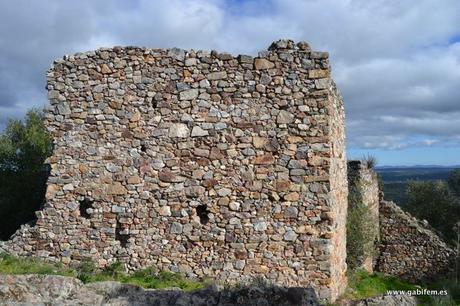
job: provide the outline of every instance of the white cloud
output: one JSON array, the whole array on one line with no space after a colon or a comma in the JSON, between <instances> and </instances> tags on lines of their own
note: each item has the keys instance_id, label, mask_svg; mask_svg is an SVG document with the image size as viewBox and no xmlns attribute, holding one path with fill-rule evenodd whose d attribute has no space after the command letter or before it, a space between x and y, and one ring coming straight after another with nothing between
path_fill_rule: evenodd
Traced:
<instances>
[{"instance_id":1,"label":"white cloud","mask_svg":"<svg viewBox=\"0 0 460 306\"><path fill-rule=\"evenodd\" d=\"M405 1L385 0L273 0L269 1L179 0L95 1L85 0L74 2L52 0L36 1L0 1L0 126L6 117L22 115L28 107L45 103L44 75L52 60L65 54L113 45L138 45L152 47L175 47L202 49L215 49L237 53L256 54L267 47L272 41L282 37L308 41L317 50L330 51L334 76L344 96L346 105L349 143L352 147L395 149L411 146L460 145L459 131L460 100L458 92L460 81L460 43L448 44L451 38L460 34L460 1L454 0L409 0Z\"/></svg>"}]
</instances>

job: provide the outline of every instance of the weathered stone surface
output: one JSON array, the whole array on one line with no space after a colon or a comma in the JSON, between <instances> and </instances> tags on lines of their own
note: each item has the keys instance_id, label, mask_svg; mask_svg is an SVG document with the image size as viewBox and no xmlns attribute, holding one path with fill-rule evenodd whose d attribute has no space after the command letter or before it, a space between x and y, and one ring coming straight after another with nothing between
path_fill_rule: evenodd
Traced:
<instances>
[{"instance_id":1,"label":"weathered stone surface","mask_svg":"<svg viewBox=\"0 0 460 306\"><path fill-rule=\"evenodd\" d=\"M227 73L225 71L222 71L218 72L213 72L209 74L206 76L208 80L212 81L213 80L217 80L226 79L227 77Z\"/></svg>"},{"instance_id":2,"label":"weathered stone surface","mask_svg":"<svg viewBox=\"0 0 460 306\"><path fill-rule=\"evenodd\" d=\"M368 298L357 303L356 306L414 306L419 305L415 296L408 296L404 295L392 296L387 295L385 296L381 296Z\"/></svg>"},{"instance_id":3,"label":"weathered stone surface","mask_svg":"<svg viewBox=\"0 0 460 306\"><path fill-rule=\"evenodd\" d=\"M176 288L160 290L150 289L145 289L132 285L109 281L92 283L85 286L80 280L69 277L46 275L0 275L0 305L73 305L128 306L134 305L139 306L258 306L262 305L271 306L315 306L319 305L318 299L314 291L310 288L293 287L289 288L272 286L259 286L255 287L245 286L238 288L220 288L216 286L211 286L189 293Z\"/></svg>"},{"instance_id":4,"label":"weathered stone surface","mask_svg":"<svg viewBox=\"0 0 460 306\"><path fill-rule=\"evenodd\" d=\"M79 280L75 278L50 275L8 275L0 274L0 304L3 305L91 305L102 305L104 297L95 291L88 288Z\"/></svg>"},{"instance_id":5,"label":"weathered stone surface","mask_svg":"<svg viewBox=\"0 0 460 306\"><path fill-rule=\"evenodd\" d=\"M294 115L291 113L287 111L281 110L278 115L277 118L277 123L282 124L288 124L294 121Z\"/></svg>"},{"instance_id":6,"label":"weathered stone surface","mask_svg":"<svg viewBox=\"0 0 460 306\"><path fill-rule=\"evenodd\" d=\"M187 126L188 125L178 123L177 124L173 124L169 129L169 137L178 138L185 138L190 136L190 132Z\"/></svg>"},{"instance_id":7,"label":"weathered stone surface","mask_svg":"<svg viewBox=\"0 0 460 306\"><path fill-rule=\"evenodd\" d=\"M112 195L125 195L127 192L127 190L121 183L117 182L116 183L108 185L107 186L107 194Z\"/></svg>"},{"instance_id":8,"label":"weathered stone surface","mask_svg":"<svg viewBox=\"0 0 460 306\"><path fill-rule=\"evenodd\" d=\"M266 59L262 58L256 58L254 64L256 70L261 70L274 68L275 64Z\"/></svg>"},{"instance_id":9,"label":"weathered stone surface","mask_svg":"<svg viewBox=\"0 0 460 306\"><path fill-rule=\"evenodd\" d=\"M310 78L314 79L318 79L325 78L329 77L329 71L327 70L321 70L317 69L319 70L310 70L309 75Z\"/></svg>"},{"instance_id":10,"label":"weathered stone surface","mask_svg":"<svg viewBox=\"0 0 460 306\"><path fill-rule=\"evenodd\" d=\"M177 175L169 170L168 169L164 169L160 171L158 176L161 181L168 182L181 182L185 180L185 178Z\"/></svg>"},{"instance_id":11,"label":"weathered stone surface","mask_svg":"<svg viewBox=\"0 0 460 306\"><path fill-rule=\"evenodd\" d=\"M275 160L272 154L263 154L265 155L257 156L256 156L254 160L254 164L261 165L267 165L272 164Z\"/></svg>"},{"instance_id":12,"label":"weathered stone surface","mask_svg":"<svg viewBox=\"0 0 460 306\"><path fill-rule=\"evenodd\" d=\"M381 239L379 247L380 254L376 270L412 282L419 282L422 280L445 279L447 275L452 274L455 266L455 251L451 248L430 228L428 224L416 219L392 202L381 201L379 209L380 217L380 233Z\"/></svg>"},{"instance_id":13,"label":"weathered stone surface","mask_svg":"<svg viewBox=\"0 0 460 306\"><path fill-rule=\"evenodd\" d=\"M209 135L208 131L207 130L203 130L201 127L197 126L196 126L194 127L193 128L191 134L192 137L200 137Z\"/></svg>"},{"instance_id":14,"label":"weathered stone surface","mask_svg":"<svg viewBox=\"0 0 460 306\"><path fill-rule=\"evenodd\" d=\"M13 253L57 259L66 264L75 264L86 258L93 259L100 268L116 260L121 261L132 270L154 264L158 270L179 271L194 277L214 277L229 283L245 281L257 276L268 278L274 283L292 286L312 286L321 298L333 300L342 292L346 283L345 262L345 224L347 191L345 153L344 113L342 100L329 75L329 60L322 54L310 52L307 45L281 39L255 59L249 56L234 57L227 53L172 49L167 50L130 47L118 47L68 56L55 62L48 76L47 84L52 105L46 115L46 125L54 138L55 150L50 158L51 172L45 208L38 212L36 227L23 227L4 247ZM77 203L88 205L87 213L79 214Z\"/></svg>"},{"instance_id":15,"label":"weathered stone surface","mask_svg":"<svg viewBox=\"0 0 460 306\"><path fill-rule=\"evenodd\" d=\"M198 97L199 91L198 89L188 89L190 90L186 90L179 93L179 99L182 100L190 100L194 99Z\"/></svg>"}]
</instances>

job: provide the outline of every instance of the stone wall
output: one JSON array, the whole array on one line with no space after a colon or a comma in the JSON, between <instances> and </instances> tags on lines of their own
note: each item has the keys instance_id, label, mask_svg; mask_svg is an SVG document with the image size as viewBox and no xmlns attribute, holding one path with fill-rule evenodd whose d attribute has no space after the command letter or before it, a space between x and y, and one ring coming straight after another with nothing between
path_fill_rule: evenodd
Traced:
<instances>
[{"instance_id":1,"label":"stone wall","mask_svg":"<svg viewBox=\"0 0 460 306\"><path fill-rule=\"evenodd\" d=\"M383 201L380 204L380 229L381 233L380 256L377 265L378 271L393 275L411 282L417 282L421 280L430 280L439 278L443 279L447 278L449 273L455 268L455 252L447 245L432 231L426 222L420 221L403 211L395 203Z\"/></svg>"},{"instance_id":2,"label":"stone wall","mask_svg":"<svg viewBox=\"0 0 460 306\"><path fill-rule=\"evenodd\" d=\"M370 216L372 219L370 222L374 223L374 237L369 243L373 245L366 248L375 248L377 250L377 243L379 239L379 197L380 193L379 189L377 173L374 169L369 167L365 161L354 160L352 161L348 161L348 172L347 172L349 187L349 197L348 201L349 205L349 209L353 209L353 205L362 204L370 209ZM377 258L377 252L376 252L372 254L365 254L359 261L358 265L370 272L372 272Z\"/></svg>"},{"instance_id":3,"label":"stone wall","mask_svg":"<svg viewBox=\"0 0 460 306\"><path fill-rule=\"evenodd\" d=\"M52 169L48 184L45 208L37 213L38 219L34 227L23 226L5 246L11 253L36 256L73 264L89 257L102 267L117 260L134 269L152 265L161 270L180 272L192 277L212 277L232 283L262 276L282 285L313 286L320 298L334 299L346 287L345 228L347 188L344 146L344 113L342 100L331 79L327 52L313 52L307 44L283 40L274 43L257 57L194 50L117 47L68 56L56 61L47 75L50 106L46 116L46 126L54 138L55 150L49 161Z\"/></svg>"}]
</instances>

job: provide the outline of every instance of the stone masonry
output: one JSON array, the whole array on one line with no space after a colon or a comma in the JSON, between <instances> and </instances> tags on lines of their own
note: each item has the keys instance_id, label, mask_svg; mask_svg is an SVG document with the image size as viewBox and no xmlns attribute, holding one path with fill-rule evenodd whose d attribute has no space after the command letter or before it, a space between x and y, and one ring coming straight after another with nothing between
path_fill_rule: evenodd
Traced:
<instances>
[{"instance_id":1,"label":"stone masonry","mask_svg":"<svg viewBox=\"0 0 460 306\"><path fill-rule=\"evenodd\" d=\"M381 232L380 255L377 266L378 270L387 274L393 275L411 282L417 282L424 280L447 279L455 268L455 251L446 244L430 227L426 221L420 221L404 211L395 204L391 202L381 201L380 206L380 226Z\"/></svg>"},{"instance_id":2,"label":"stone masonry","mask_svg":"<svg viewBox=\"0 0 460 306\"><path fill-rule=\"evenodd\" d=\"M46 115L46 126L54 138L55 150L49 161L51 169L44 208L37 212L36 226L23 226L4 247L16 255L32 255L69 264L89 258L102 267L118 260L124 262L130 270L153 265L160 270L180 272L192 277L211 277L233 283L261 276L284 286L312 286L320 298L334 300L346 287L345 221L347 210L347 190L343 101L331 79L328 53L312 51L307 43L281 39L254 58L246 55L233 56L227 53L174 49L154 49L131 47L117 47L68 56L56 61L47 75L50 106Z\"/></svg>"}]
</instances>

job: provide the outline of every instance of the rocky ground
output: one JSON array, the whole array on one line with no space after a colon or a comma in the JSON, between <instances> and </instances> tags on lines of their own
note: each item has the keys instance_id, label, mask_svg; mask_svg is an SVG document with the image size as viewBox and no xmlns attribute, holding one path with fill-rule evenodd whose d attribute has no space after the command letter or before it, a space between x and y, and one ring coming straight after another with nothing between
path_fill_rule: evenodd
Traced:
<instances>
[{"instance_id":1,"label":"rocky ground","mask_svg":"<svg viewBox=\"0 0 460 306\"><path fill-rule=\"evenodd\" d=\"M210 305L221 306L239 305L256 306L288 306L319 305L313 290L301 288L259 287L227 289L220 289L214 286L190 293L177 289L158 290L152 289L144 289L136 286L112 282L99 282L86 285L76 278L50 275L0 275L0 305L99 305L122 306L126 305L173 306L206 306Z\"/></svg>"},{"instance_id":2,"label":"rocky ground","mask_svg":"<svg viewBox=\"0 0 460 306\"><path fill-rule=\"evenodd\" d=\"M48 306L67 305L100 305L113 306L136 305L141 306L145 305L154 306L232 306L236 305L255 306L307 306L320 305L313 290L305 288L286 288L266 286L256 287L245 287L228 289L211 286L201 290L190 293L175 288L162 290L144 289L133 285L123 284L116 282L103 282L84 284L76 278L51 275L32 275L0 275L0 305L44 305ZM340 306L349 306L353 305L360 306L409 306L416 305L415 299L410 297L392 297L387 296L366 299L362 301L341 301Z\"/></svg>"}]
</instances>

